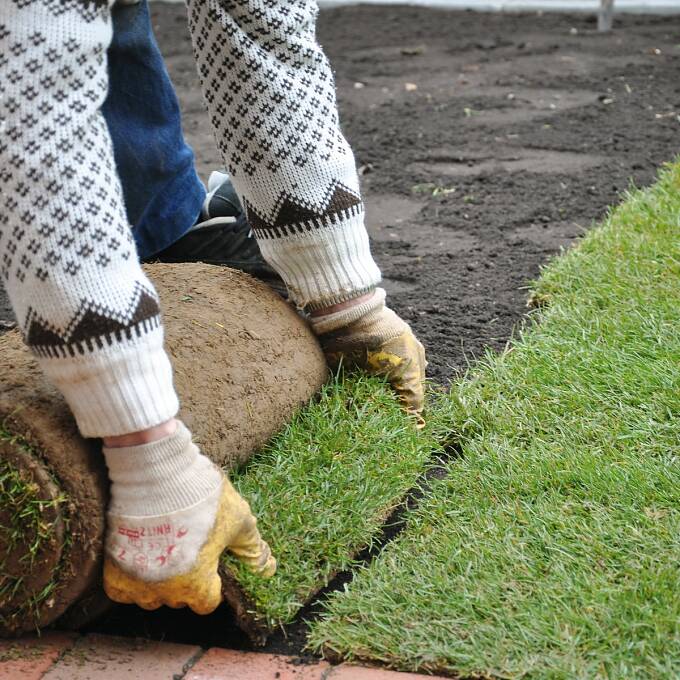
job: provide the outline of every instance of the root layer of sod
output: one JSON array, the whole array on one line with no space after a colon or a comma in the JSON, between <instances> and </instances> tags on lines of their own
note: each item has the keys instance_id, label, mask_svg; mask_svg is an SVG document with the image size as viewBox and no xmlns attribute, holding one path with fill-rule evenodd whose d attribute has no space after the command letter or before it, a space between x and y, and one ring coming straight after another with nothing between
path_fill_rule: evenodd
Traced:
<instances>
[{"instance_id":1,"label":"root layer of sod","mask_svg":"<svg viewBox=\"0 0 680 680\"><path fill-rule=\"evenodd\" d=\"M502 356L488 357L450 394L450 425L462 445L462 458L450 464L449 477L437 483L411 516L406 530L369 565L361 569L348 589L331 595L321 618L312 624L310 647L331 657L385 663L403 670L427 670L459 676L518 678L670 678L680 674L680 362L680 163L664 170L652 189L632 193L601 227L592 231L577 249L553 261L544 272L534 291L540 322L523 331Z\"/></svg>"},{"instance_id":2,"label":"root layer of sod","mask_svg":"<svg viewBox=\"0 0 680 680\"><path fill-rule=\"evenodd\" d=\"M319 399L300 412L285 429L243 472L234 476L234 484L249 501L258 521L259 528L278 559L279 567L273 579L266 581L249 573L227 556L223 565L224 596L234 609L240 626L257 642L263 642L272 631L292 621L300 609L339 572L352 567L359 552L370 547L382 535L384 522L399 504L442 449L437 424L434 419L423 432L416 431L411 420L403 414L389 388L379 380L356 376L340 377L325 387Z\"/></svg>"}]
</instances>

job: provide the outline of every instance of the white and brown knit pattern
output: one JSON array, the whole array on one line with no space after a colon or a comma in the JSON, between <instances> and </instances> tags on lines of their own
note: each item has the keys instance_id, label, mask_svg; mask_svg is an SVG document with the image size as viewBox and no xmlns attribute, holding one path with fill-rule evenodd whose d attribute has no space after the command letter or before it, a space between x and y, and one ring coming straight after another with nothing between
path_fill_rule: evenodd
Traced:
<instances>
[{"instance_id":1,"label":"white and brown knit pattern","mask_svg":"<svg viewBox=\"0 0 680 680\"><path fill-rule=\"evenodd\" d=\"M93 21L99 17L105 18L110 4L109 0L39 0L44 7L50 11L53 15L58 16L71 13L75 11L86 21ZM8 0L20 8L26 7L32 4L36 0Z\"/></svg>"},{"instance_id":2,"label":"white and brown knit pattern","mask_svg":"<svg viewBox=\"0 0 680 680\"><path fill-rule=\"evenodd\" d=\"M164 352L156 292L139 267L125 213L108 131L100 111L107 89L106 50L111 40L110 0L1 0L0 11L0 271L24 335L52 381L63 391L85 436L107 436L143 429L173 416L178 409L169 362ZM369 249L353 156L339 129L331 70L314 36L317 7L311 0L189 0L189 16L198 66L218 143L244 202L265 258L281 273L299 307L317 308L351 298L373 288L381 277Z\"/></svg>"},{"instance_id":3,"label":"white and brown knit pattern","mask_svg":"<svg viewBox=\"0 0 680 680\"><path fill-rule=\"evenodd\" d=\"M109 134L100 110L107 92L106 50L112 37L108 4L103 0L4 0L0 7L0 274L27 342L50 377L64 393L75 414L83 434L90 436L112 435L143 429L174 416L177 406L169 363L163 349L159 307L156 293L140 268L125 212Z\"/></svg>"},{"instance_id":4,"label":"white and brown knit pattern","mask_svg":"<svg viewBox=\"0 0 680 680\"><path fill-rule=\"evenodd\" d=\"M281 274L298 306L312 309L354 297L375 287L381 277L370 253L353 154L339 128L332 70L314 35L318 5L312 0L188 0L189 20L199 75L219 148L245 206L264 257Z\"/></svg>"}]
</instances>

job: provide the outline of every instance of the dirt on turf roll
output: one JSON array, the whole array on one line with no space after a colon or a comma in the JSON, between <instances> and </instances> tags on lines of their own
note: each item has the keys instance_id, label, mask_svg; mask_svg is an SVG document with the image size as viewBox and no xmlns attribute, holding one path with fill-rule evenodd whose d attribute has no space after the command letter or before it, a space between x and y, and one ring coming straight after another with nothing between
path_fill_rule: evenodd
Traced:
<instances>
[{"instance_id":1,"label":"dirt on turf roll","mask_svg":"<svg viewBox=\"0 0 680 680\"><path fill-rule=\"evenodd\" d=\"M99 588L108 482L98 442L82 440L62 396L48 384L15 330L0 336L0 600L0 634L8 636L48 625L64 614L72 627L87 620L108 605ZM207 456L226 469L244 463L278 431L300 406L313 397L327 377L327 368L318 343L303 319L268 286L236 271L200 264L156 264L145 267L161 297L167 348L173 364L182 418Z\"/></svg>"}]
</instances>

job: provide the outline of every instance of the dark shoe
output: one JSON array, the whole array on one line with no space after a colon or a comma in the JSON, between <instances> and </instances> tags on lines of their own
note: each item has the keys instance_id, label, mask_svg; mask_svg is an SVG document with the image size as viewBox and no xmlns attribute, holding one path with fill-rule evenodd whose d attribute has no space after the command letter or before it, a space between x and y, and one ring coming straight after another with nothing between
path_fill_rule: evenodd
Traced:
<instances>
[{"instance_id":1,"label":"dark shoe","mask_svg":"<svg viewBox=\"0 0 680 680\"><path fill-rule=\"evenodd\" d=\"M280 294L287 296L285 284L273 268L264 260L251 228L247 221L238 197L228 176L221 172L213 172L210 177L207 196L198 222L184 236L167 248L149 259L153 261L170 262L204 262L209 264L222 265L245 272L264 281Z\"/></svg>"}]
</instances>

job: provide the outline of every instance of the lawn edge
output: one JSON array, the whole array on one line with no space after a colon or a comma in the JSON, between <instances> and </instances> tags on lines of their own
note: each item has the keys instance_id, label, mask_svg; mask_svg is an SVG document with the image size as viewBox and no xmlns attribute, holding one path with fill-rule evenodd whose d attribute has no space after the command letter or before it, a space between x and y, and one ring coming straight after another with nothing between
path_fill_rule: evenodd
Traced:
<instances>
[{"instance_id":1,"label":"lawn edge","mask_svg":"<svg viewBox=\"0 0 680 680\"><path fill-rule=\"evenodd\" d=\"M569 248L551 257L542 267L538 278L529 282L528 289L530 312L518 321L505 348L496 352L488 352L474 362L451 386L450 394L457 402L461 390L481 379L499 362L517 346L525 344L525 338L541 327L554 311L558 313L564 310L564 304L569 305L569 298L572 293L571 286L559 280L560 271L579 262L587 263L603 237L610 233L613 237L627 230L629 217L618 217L627 206L633 207L638 203L652 200L670 190L680 191L680 156L673 161L663 164L659 169L654 183L642 189L634 187L624 193L619 204L610 207L602 219L593 223L590 229ZM334 663L381 664L385 667L403 672L437 674L442 676L461 679L501 678L508 676L483 673L461 674L437 663L419 663L411 658L406 661L393 654L365 654L360 651L340 651L329 644L329 640L310 645L309 637L305 649ZM464 425L450 433L446 445L466 445L466 440L475 435L465 432L464 424L459 419L454 425ZM328 614L328 608L321 613Z\"/></svg>"}]
</instances>

